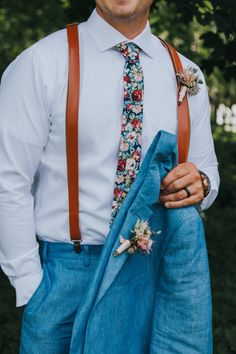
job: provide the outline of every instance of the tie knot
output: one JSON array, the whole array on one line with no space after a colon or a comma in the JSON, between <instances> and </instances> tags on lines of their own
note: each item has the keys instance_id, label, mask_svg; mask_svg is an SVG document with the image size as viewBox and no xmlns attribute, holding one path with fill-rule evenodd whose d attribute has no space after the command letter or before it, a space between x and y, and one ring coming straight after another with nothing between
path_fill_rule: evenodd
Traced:
<instances>
[{"instance_id":1,"label":"tie knot","mask_svg":"<svg viewBox=\"0 0 236 354\"><path fill-rule=\"evenodd\" d=\"M132 42L124 43L126 42L121 42L115 46L117 50L121 53L126 60L133 62L137 61L139 58L139 53L141 49L141 48L136 45L136 44Z\"/></svg>"}]
</instances>

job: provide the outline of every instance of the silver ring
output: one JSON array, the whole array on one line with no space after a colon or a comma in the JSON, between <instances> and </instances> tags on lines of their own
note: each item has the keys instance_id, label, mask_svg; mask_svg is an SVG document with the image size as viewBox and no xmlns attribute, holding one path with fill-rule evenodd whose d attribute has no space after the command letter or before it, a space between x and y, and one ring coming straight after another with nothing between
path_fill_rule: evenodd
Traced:
<instances>
[{"instance_id":1,"label":"silver ring","mask_svg":"<svg viewBox=\"0 0 236 354\"><path fill-rule=\"evenodd\" d=\"M185 190L187 194L187 198L189 198L191 195L191 193L188 187L184 187L184 191Z\"/></svg>"}]
</instances>

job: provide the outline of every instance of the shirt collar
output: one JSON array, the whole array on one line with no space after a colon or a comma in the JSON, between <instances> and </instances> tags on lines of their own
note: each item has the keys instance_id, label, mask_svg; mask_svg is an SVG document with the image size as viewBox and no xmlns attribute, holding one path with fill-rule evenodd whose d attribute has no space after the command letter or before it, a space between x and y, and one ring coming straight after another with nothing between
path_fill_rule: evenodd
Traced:
<instances>
[{"instance_id":1,"label":"shirt collar","mask_svg":"<svg viewBox=\"0 0 236 354\"><path fill-rule=\"evenodd\" d=\"M87 26L88 30L96 45L99 51L102 52L112 48L119 43L123 41L129 42L133 42L139 46L146 54L152 58L154 58L155 54L153 36L151 32L149 20L147 23L143 31L137 36L131 40L126 37L107 22L98 14L95 8L87 21Z\"/></svg>"}]
</instances>

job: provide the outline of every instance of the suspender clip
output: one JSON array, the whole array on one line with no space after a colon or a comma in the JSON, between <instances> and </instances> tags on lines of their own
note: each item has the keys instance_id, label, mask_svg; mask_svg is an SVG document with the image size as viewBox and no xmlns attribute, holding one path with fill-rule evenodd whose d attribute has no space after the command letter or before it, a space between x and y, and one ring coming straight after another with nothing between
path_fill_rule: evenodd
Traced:
<instances>
[{"instance_id":1,"label":"suspender clip","mask_svg":"<svg viewBox=\"0 0 236 354\"><path fill-rule=\"evenodd\" d=\"M81 253L81 248L80 244L82 240L74 240L73 243L74 251L77 253Z\"/></svg>"}]
</instances>

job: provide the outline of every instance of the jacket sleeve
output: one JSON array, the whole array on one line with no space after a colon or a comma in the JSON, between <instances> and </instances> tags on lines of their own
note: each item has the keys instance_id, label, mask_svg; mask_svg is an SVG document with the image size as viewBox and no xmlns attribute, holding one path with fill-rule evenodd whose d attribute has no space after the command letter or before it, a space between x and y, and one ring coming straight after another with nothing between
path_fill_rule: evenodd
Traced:
<instances>
[{"instance_id":1,"label":"jacket sleeve","mask_svg":"<svg viewBox=\"0 0 236 354\"><path fill-rule=\"evenodd\" d=\"M7 68L2 77L0 89L0 206L0 262L2 270L8 277L10 282L16 291L16 307L21 306L27 303L29 299L41 281L43 272L38 251L38 245L35 234L34 213L34 200L31 190L35 174L48 138L49 115L45 95L46 90L43 81L42 69L34 51L30 48L21 53Z\"/></svg>"}]
</instances>

